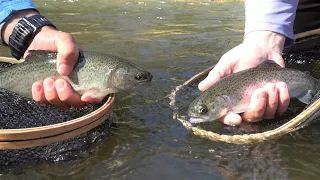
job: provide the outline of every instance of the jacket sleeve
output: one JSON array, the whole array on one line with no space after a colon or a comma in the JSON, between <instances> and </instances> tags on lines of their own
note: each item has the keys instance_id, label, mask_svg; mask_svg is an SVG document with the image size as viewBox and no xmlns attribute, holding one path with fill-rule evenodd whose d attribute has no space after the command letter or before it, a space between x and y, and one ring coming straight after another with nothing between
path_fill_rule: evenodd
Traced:
<instances>
[{"instance_id":1,"label":"jacket sleeve","mask_svg":"<svg viewBox=\"0 0 320 180\"><path fill-rule=\"evenodd\" d=\"M299 0L246 0L245 3L245 35L253 31L267 30L272 31L284 35L286 38L285 46L292 45L295 39L293 31L293 26L297 8Z\"/></svg>"},{"instance_id":2,"label":"jacket sleeve","mask_svg":"<svg viewBox=\"0 0 320 180\"><path fill-rule=\"evenodd\" d=\"M32 0L0 0L0 23L1 23L10 15L16 11L26 9L33 9L37 10L35 6L31 1Z\"/></svg>"}]
</instances>

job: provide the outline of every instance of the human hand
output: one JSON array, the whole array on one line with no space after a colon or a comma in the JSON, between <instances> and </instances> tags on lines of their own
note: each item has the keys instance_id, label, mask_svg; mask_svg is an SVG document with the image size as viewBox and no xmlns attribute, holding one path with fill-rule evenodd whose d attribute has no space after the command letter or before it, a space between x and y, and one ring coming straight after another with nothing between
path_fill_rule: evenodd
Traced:
<instances>
[{"instance_id":1,"label":"human hand","mask_svg":"<svg viewBox=\"0 0 320 180\"><path fill-rule=\"evenodd\" d=\"M78 58L80 49L73 37L69 34L64 32L58 31L52 27L44 26L40 31L34 38L31 43L23 57L26 57L28 53L28 50L45 50L53 52L58 52L57 59L57 70L60 75L68 75L71 73L72 69ZM87 95L80 96L80 95L74 92L72 88L66 80L62 79L54 79L50 77L36 82L32 85L32 95L34 100L40 102L49 103L62 109L66 109L72 106L79 108L84 106L86 102L96 103L101 101L103 99L94 99Z\"/></svg>"},{"instance_id":2,"label":"human hand","mask_svg":"<svg viewBox=\"0 0 320 180\"><path fill-rule=\"evenodd\" d=\"M36 35L32 40L24 55L25 58L28 54L28 50L45 50L58 53L57 58L57 70L60 75L64 75L66 76L70 74L78 58L80 48L77 44L75 40L70 34L56 30L56 29L50 26L44 26ZM42 81L35 82L32 86L32 95L34 100L40 102L49 103L62 109L66 109L72 106L79 108L84 106L85 102L95 103L99 102L103 99L94 99L87 95L81 96L73 91L72 87L66 81L62 79L54 79L49 77ZM7 23L4 33L4 38L5 42L8 42L9 37L15 25L19 20L21 18L25 16L31 16L39 13L33 10L23 10L20 11L10 18L10 22Z\"/></svg>"},{"instance_id":3,"label":"human hand","mask_svg":"<svg viewBox=\"0 0 320 180\"><path fill-rule=\"evenodd\" d=\"M282 67L284 67L284 61L281 55L283 48L285 37L270 31L255 31L246 35L243 43L232 49L223 55L217 65L212 69L207 77L201 82L199 84L198 88L202 91L204 91L224 77L240 71L258 66L262 62L266 60L273 60ZM277 114L282 114L288 107L290 100L289 93L286 85L283 81L278 83L268 83L262 88L255 90L251 98L250 109L249 111L245 112L241 116L237 114L229 114L220 119L224 124L233 125L237 125L241 123L243 119L250 122L260 121L262 119L268 119L272 118Z\"/></svg>"}]
</instances>

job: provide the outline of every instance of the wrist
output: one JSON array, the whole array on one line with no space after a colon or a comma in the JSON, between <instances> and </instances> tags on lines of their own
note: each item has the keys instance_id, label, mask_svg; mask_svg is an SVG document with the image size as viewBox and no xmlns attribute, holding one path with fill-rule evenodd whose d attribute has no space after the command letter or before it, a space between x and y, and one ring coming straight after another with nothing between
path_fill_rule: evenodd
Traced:
<instances>
[{"instance_id":1,"label":"wrist","mask_svg":"<svg viewBox=\"0 0 320 180\"><path fill-rule=\"evenodd\" d=\"M259 46L268 50L269 51L277 52L277 53L281 54L283 49L286 38L286 37L280 34L270 31L253 31L245 35L243 43L253 43Z\"/></svg>"},{"instance_id":2,"label":"wrist","mask_svg":"<svg viewBox=\"0 0 320 180\"><path fill-rule=\"evenodd\" d=\"M3 40L6 44L8 44L10 35L11 35L14 28L18 22L22 17L29 17L34 15L39 14L36 10L28 9L26 10L21 10L16 12L8 19L3 28L1 33Z\"/></svg>"}]
</instances>

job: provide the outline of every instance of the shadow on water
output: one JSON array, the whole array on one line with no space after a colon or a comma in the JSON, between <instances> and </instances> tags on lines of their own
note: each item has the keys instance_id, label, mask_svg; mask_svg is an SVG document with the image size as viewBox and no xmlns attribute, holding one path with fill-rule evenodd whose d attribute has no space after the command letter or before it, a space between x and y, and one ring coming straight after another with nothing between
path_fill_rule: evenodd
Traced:
<instances>
[{"instance_id":1,"label":"shadow on water","mask_svg":"<svg viewBox=\"0 0 320 180\"><path fill-rule=\"evenodd\" d=\"M132 93L121 93L117 95L114 113L120 118L116 126L116 131L101 143L89 157L81 160L64 163L35 165L13 169L2 173L1 179L130 179L285 179L316 179L319 175L320 146L318 146L319 124L315 124L276 140L254 145L238 145L209 141L192 135L177 121L172 119L172 111L169 106L169 99L165 98L176 86L181 84L198 72L217 62L222 54L242 41L243 32L244 14L243 3L237 2L222 3L218 2L186 2L164 1L126 1L122 0L96 1L73 1L69 0L45 1L34 0L42 13L46 16L61 30L70 32L82 46L85 50L103 52L121 56L130 60L148 69L154 76L153 82L147 87ZM198 94L196 92L182 101L183 108ZM9 56L8 49L0 48L1 56ZM224 132L232 133L235 129L225 128ZM248 125L245 129L256 128L261 126Z\"/></svg>"}]
</instances>

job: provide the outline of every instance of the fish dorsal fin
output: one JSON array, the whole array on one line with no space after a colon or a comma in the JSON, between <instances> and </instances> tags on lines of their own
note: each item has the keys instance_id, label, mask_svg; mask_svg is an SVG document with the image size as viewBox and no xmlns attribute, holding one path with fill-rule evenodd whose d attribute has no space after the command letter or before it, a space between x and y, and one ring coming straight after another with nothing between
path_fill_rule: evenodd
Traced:
<instances>
[{"instance_id":1,"label":"fish dorsal fin","mask_svg":"<svg viewBox=\"0 0 320 180\"><path fill-rule=\"evenodd\" d=\"M51 52L43 50L29 50L28 53L29 53L25 59L26 61L31 58L34 58L38 56L49 55Z\"/></svg>"},{"instance_id":2,"label":"fish dorsal fin","mask_svg":"<svg viewBox=\"0 0 320 180\"><path fill-rule=\"evenodd\" d=\"M266 68L270 67L268 68L272 67L276 67L280 68L282 67L275 62L276 61L270 60L266 60L262 62L258 67L262 67Z\"/></svg>"}]
</instances>

